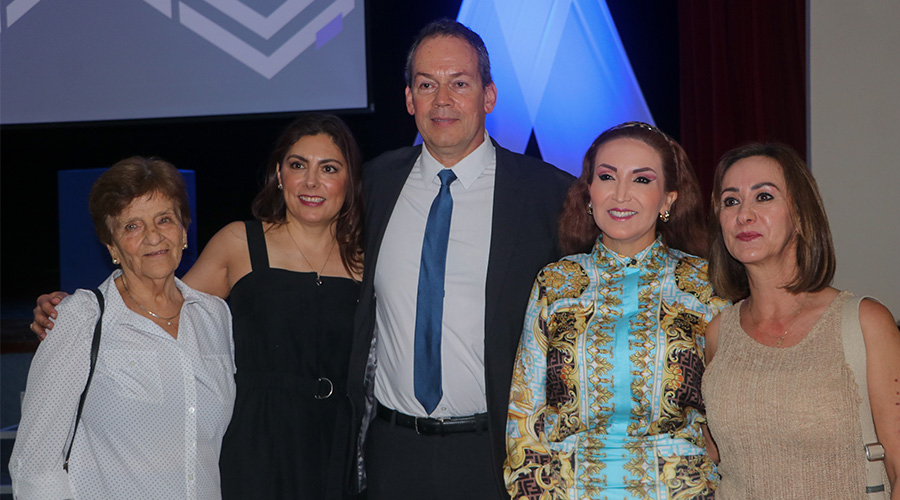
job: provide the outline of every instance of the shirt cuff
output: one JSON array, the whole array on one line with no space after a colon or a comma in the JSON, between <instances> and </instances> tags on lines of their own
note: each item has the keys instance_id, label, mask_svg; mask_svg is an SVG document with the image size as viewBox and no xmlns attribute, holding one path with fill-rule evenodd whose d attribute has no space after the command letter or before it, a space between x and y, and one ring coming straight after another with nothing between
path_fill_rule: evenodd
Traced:
<instances>
[{"instance_id":1,"label":"shirt cuff","mask_svg":"<svg viewBox=\"0 0 900 500\"><path fill-rule=\"evenodd\" d=\"M17 500L54 500L73 499L75 496L72 489L70 479L68 473L61 469L60 470L47 472L42 474L25 476L19 476L13 472L12 476L13 478L12 485L14 498Z\"/></svg>"}]
</instances>

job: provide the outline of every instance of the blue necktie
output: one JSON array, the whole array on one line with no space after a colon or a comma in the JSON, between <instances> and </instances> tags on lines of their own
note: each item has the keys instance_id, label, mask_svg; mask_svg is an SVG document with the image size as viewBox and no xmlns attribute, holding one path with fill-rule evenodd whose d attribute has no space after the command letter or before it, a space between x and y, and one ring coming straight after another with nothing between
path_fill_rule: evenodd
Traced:
<instances>
[{"instance_id":1,"label":"blue necktie","mask_svg":"<svg viewBox=\"0 0 900 500\"><path fill-rule=\"evenodd\" d=\"M432 413L442 397L441 366L441 342L444 287L447 251L453 202L449 186L457 177L451 169L443 169L438 175L441 180L440 191L433 201L427 220L422 251L418 284L415 335L414 387L416 399L420 402L428 414Z\"/></svg>"}]
</instances>

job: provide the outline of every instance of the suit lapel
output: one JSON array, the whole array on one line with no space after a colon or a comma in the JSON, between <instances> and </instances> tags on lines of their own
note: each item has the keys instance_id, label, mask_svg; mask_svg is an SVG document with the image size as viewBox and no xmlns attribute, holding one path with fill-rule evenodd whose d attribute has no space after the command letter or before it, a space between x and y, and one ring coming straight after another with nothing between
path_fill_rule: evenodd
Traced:
<instances>
[{"instance_id":1,"label":"suit lapel","mask_svg":"<svg viewBox=\"0 0 900 500\"><path fill-rule=\"evenodd\" d=\"M486 285L485 340L489 347L491 333L498 330L494 327L499 303L502 299L502 287L513 261L510 257L515 254L517 238L526 197L521 195L514 157L511 153L494 142L496 153L496 168L492 220L491 238Z\"/></svg>"},{"instance_id":2,"label":"suit lapel","mask_svg":"<svg viewBox=\"0 0 900 500\"><path fill-rule=\"evenodd\" d=\"M376 264L379 250L388 224L399 196L413 166L421 151L421 146L409 149L409 154L378 172L378 178L371 180L372 189L367 193L369 200L367 200L367 242L366 265L373 271Z\"/></svg>"}]
</instances>

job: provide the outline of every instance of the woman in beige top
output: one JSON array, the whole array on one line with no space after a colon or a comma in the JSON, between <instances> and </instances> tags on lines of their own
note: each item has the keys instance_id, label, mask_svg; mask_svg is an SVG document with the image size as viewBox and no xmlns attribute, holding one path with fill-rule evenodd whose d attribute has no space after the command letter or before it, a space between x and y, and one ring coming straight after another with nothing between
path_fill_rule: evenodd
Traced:
<instances>
[{"instance_id":1,"label":"woman in beige top","mask_svg":"<svg viewBox=\"0 0 900 500\"><path fill-rule=\"evenodd\" d=\"M709 454L720 458L719 471L722 477L717 499L860 499L866 497L865 451L859 423L859 399L852 371L845 360L841 339L842 302L853 296L830 286L836 265L827 217L813 177L794 149L779 144L753 144L728 152L717 167L714 180L711 223L710 279L718 293L736 303L710 322L707 331L706 357L709 364L703 378L702 390L714 444ZM900 334L888 309L868 298L859 304L859 319L865 343L869 395L877 436L885 451L884 462L895 500L900 499L897 481L900 470Z\"/></svg>"}]
</instances>

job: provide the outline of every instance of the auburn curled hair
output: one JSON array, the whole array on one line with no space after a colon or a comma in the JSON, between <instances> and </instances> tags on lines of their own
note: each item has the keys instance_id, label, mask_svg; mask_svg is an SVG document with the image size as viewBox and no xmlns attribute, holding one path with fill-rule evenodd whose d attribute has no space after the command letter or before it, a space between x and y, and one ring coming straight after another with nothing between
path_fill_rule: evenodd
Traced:
<instances>
[{"instance_id":1,"label":"auburn curled hair","mask_svg":"<svg viewBox=\"0 0 900 500\"><path fill-rule=\"evenodd\" d=\"M676 141L656 127L643 122L626 122L606 130L597 137L585 154L582 173L569 190L560 219L559 228L560 245L564 254L589 252L601 232L588 210L590 199L589 189L594 177L595 162L598 150L612 140L626 138L640 141L654 149L661 159L666 192L677 191L678 197L669 210L670 216L668 222L657 221L656 230L666 246L702 257L706 256L706 236L700 187L694 171L685 152Z\"/></svg>"}]
</instances>

